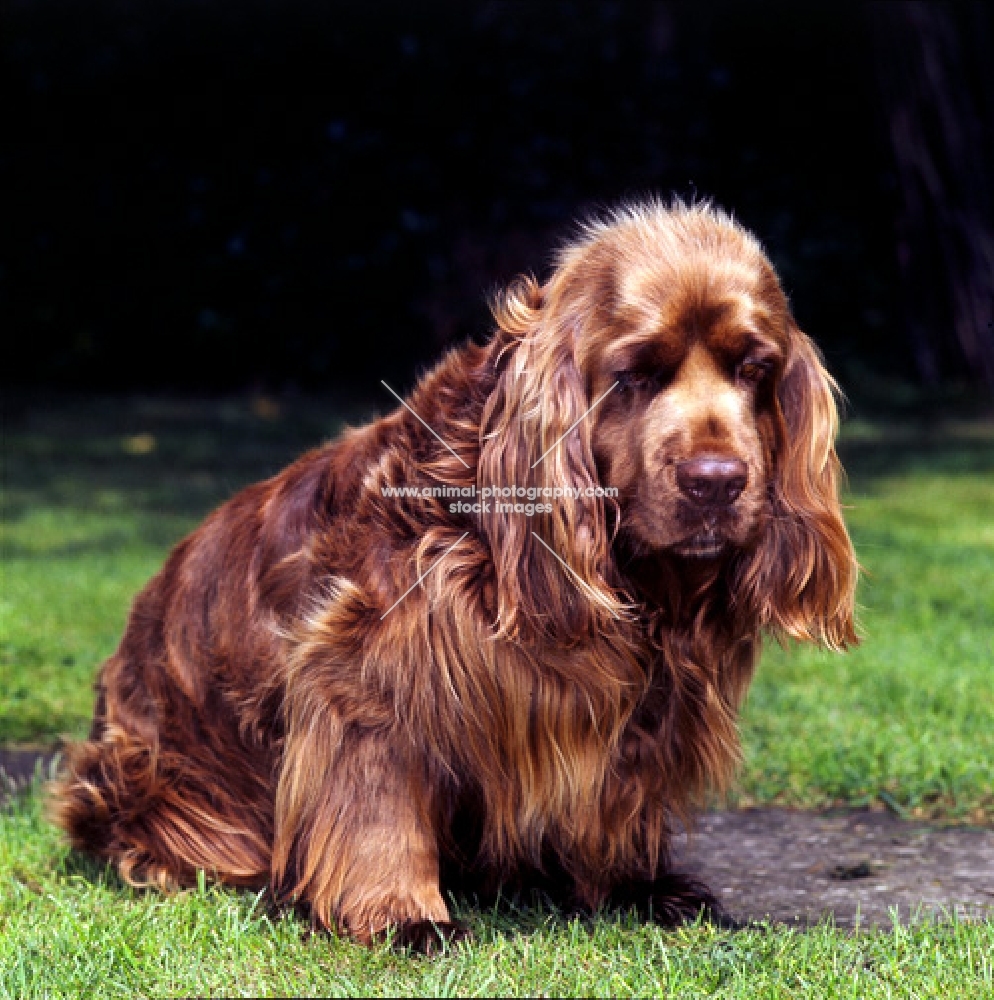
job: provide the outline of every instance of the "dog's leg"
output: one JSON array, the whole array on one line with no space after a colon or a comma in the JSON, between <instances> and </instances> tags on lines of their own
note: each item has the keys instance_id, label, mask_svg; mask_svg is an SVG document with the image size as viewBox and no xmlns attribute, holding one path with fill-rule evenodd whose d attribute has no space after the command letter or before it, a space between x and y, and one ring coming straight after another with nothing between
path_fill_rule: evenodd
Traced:
<instances>
[{"instance_id":1,"label":"dog's leg","mask_svg":"<svg viewBox=\"0 0 994 1000\"><path fill-rule=\"evenodd\" d=\"M339 929L368 944L394 930L396 943L427 953L439 950L444 941L465 937L466 930L452 921L440 891L437 841L427 777L405 750L403 738L387 729L343 730L325 717L295 728L289 736L277 797L273 881L278 896L307 908L318 926Z\"/></svg>"}]
</instances>

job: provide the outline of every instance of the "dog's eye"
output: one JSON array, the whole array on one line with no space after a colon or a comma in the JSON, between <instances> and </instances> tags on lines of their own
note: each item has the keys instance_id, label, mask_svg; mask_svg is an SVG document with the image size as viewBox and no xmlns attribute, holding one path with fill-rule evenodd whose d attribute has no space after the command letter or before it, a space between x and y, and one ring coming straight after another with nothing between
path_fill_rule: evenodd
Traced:
<instances>
[{"instance_id":1,"label":"dog's eye","mask_svg":"<svg viewBox=\"0 0 994 1000\"><path fill-rule=\"evenodd\" d=\"M751 359L745 359L738 367L736 375L741 381L752 384L759 384L767 375L771 369L771 365L767 362Z\"/></svg>"},{"instance_id":2,"label":"dog's eye","mask_svg":"<svg viewBox=\"0 0 994 1000\"><path fill-rule=\"evenodd\" d=\"M625 371L616 373L615 378L618 384L616 390L624 395L645 392L657 392L662 385L665 377L660 373L655 372Z\"/></svg>"},{"instance_id":3,"label":"dog's eye","mask_svg":"<svg viewBox=\"0 0 994 1000\"><path fill-rule=\"evenodd\" d=\"M636 377L634 372L614 372L614 379L617 384L615 391L621 396L625 396L632 392L634 393Z\"/></svg>"}]
</instances>

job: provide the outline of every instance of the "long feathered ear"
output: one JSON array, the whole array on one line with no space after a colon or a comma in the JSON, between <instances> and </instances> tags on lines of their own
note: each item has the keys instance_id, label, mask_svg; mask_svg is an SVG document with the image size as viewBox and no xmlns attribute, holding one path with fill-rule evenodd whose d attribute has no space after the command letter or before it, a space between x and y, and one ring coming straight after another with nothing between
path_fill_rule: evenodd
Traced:
<instances>
[{"instance_id":1,"label":"long feathered ear","mask_svg":"<svg viewBox=\"0 0 994 1000\"><path fill-rule=\"evenodd\" d=\"M539 636L568 645L613 632L625 613L612 585L614 574L603 499L596 496L599 484L591 446L591 405L575 353L580 330L588 319L583 299L560 278L541 288L534 279L524 278L513 285L493 304L497 328L494 344L499 370L496 386L483 412L478 480L482 491L490 490L489 511L481 515L497 574L498 632L505 637ZM527 515L527 504L542 505L544 510Z\"/></svg>"},{"instance_id":2,"label":"long feathered ear","mask_svg":"<svg viewBox=\"0 0 994 1000\"><path fill-rule=\"evenodd\" d=\"M744 580L763 623L778 634L815 641L836 651L858 642L854 624L854 598L859 566L842 517L838 488L841 469L834 446L838 428L837 385L825 369L815 344L791 322L789 354L777 394L771 518L766 536Z\"/></svg>"}]
</instances>

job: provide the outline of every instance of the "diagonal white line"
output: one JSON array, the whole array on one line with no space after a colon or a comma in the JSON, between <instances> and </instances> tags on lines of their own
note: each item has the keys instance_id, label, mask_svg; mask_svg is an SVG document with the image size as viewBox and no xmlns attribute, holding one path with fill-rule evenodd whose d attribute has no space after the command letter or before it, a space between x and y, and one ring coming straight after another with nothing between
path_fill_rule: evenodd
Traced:
<instances>
[{"instance_id":1,"label":"diagonal white line","mask_svg":"<svg viewBox=\"0 0 994 1000\"><path fill-rule=\"evenodd\" d=\"M437 439L445 447L468 469L471 467L417 414L408 404L405 400L396 393L385 381L381 380L381 384Z\"/></svg>"},{"instance_id":2,"label":"diagonal white line","mask_svg":"<svg viewBox=\"0 0 994 1000\"><path fill-rule=\"evenodd\" d=\"M412 585L381 617L381 621L409 595L432 571L469 533L467 530L463 535L438 558Z\"/></svg>"},{"instance_id":3,"label":"diagonal white line","mask_svg":"<svg viewBox=\"0 0 994 1000\"><path fill-rule=\"evenodd\" d=\"M545 547L563 566L590 595L602 603L611 613L617 620L619 617L605 599L590 587L555 551L536 533L532 531L533 537Z\"/></svg>"},{"instance_id":4,"label":"diagonal white line","mask_svg":"<svg viewBox=\"0 0 994 1000\"><path fill-rule=\"evenodd\" d=\"M531 467L533 469L553 450L557 447L560 442L605 398L619 385L619 381L614 382L574 423L541 455Z\"/></svg>"}]
</instances>

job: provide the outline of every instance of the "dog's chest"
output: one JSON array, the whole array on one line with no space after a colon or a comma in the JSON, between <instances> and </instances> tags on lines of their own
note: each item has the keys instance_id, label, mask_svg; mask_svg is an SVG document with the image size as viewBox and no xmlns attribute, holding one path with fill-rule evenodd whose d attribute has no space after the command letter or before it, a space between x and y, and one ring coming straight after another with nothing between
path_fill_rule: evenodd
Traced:
<instances>
[{"instance_id":1,"label":"dog's chest","mask_svg":"<svg viewBox=\"0 0 994 1000\"><path fill-rule=\"evenodd\" d=\"M498 710L489 715L494 727L488 745L495 751L493 763L502 780L486 783L498 814L514 813L521 824L542 826L597 809L609 774L616 767L625 729L637 704L638 682L630 676L631 665L611 659L604 651L581 651L570 654L556 653L541 658L515 654L515 661L502 664Z\"/></svg>"}]
</instances>

